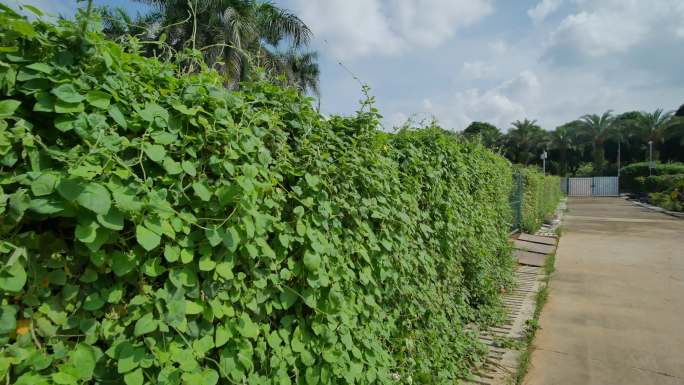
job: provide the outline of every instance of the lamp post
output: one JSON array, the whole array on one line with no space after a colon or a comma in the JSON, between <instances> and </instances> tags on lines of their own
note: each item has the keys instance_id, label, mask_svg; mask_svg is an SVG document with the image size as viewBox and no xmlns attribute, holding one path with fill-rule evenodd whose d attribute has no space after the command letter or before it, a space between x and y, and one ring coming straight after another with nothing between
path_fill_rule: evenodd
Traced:
<instances>
[{"instance_id":1,"label":"lamp post","mask_svg":"<svg viewBox=\"0 0 684 385\"><path fill-rule=\"evenodd\" d=\"M649 176L652 176L652 170L654 165L653 164L652 155L653 141L651 140L648 141L649 147Z\"/></svg>"},{"instance_id":2,"label":"lamp post","mask_svg":"<svg viewBox=\"0 0 684 385\"><path fill-rule=\"evenodd\" d=\"M544 150L540 157L542 159L543 163L543 173L545 177L545 165L547 157L547 153L546 150Z\"/></svg>"},{"instance_id":3,"label":"lamp post","mask_svg":"<svg viewBox=\"0 0 684 385\"><path fill-rule=\"evenodd\" d=\"M618 140L617 160L617 173L618 179L620 176L621 157L621 150L620 152L621 144L621 140Z\"/></svg>"}]
</instances>

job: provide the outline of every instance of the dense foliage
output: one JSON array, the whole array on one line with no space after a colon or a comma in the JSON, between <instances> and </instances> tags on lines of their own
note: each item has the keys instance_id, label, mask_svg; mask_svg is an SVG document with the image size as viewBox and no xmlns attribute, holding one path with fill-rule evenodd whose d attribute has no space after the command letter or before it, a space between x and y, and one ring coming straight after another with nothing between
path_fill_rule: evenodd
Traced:
<instances>
[{"instance_id":1,"label":"dense foliage","mask_svg":"<svg viewBox=\"0 0 684 385\"><path fill-rule=\"evenodd\" d=\"M644 178L644 187L642 191L651 193L656 192L670 191L677 185L684 181L684 173L680 174L673 174L659 175L647 177Z\"/></svg>"},{"instance_id":2,"label":"dense foliage","mask_svg":"<svg viewBox=\"0 0 684 385\"><path fill-rule=\"evenodd\" d=\"M523 178L522 226L523 230L529 233L534 233L540 228L544 221L551 218L554 213L562 195L560 188L560 179L555 176L546 176L540 171L533 167L520 168Z\"/></svg>"},{"instance_id":3,"label":"dense foliage","mask_svg":"<svg viewBox=\"0 0 684 385\"><path fill-rule=\"evenodd\" d=\"M656 163L655 168L649 171L649 162L640 162L631 164L623 168L620 177L620 190L627 192L634 192L636 193L645 191L645 178L651 175L656 176L678 174L684 174L684 163Z\"/></svg>"},{"instance_id":4,"label":"dense foliage","mask_svg":"<svg viewBox=\"0 0 684 385\"><path fill-rule=\"evenodd\" d=\"M500 144L502 135L498 128L491 124L480 122L472 122L467 128L463 130L462 134L467 138L480 141L485 146L489 148L493 148Z\"/></svg>"},{"instance_id":5,"label":"dense foliage","mask_svg":"<svg viewBox=\"0 0 684 385\"><path fill-rule=\"evenodd\" d=\"M546 144L545 140L547 133L534 121L526 119L522 121L516 121L512 123L512 127L505 136L502 137L504 147L503 152L512 162L523 165L536 164L544 150Z\"/></svg>"},{"instance_id":6,"label":"dense foliage","mask_svg":"<svg viewBox=\"0 0 684 385\"><path fill-rule=\"evenodd\" d=\"M638 193L646 193L650 202L656 205L672 211L684 211L684 163L677 165L670 165L666 168L661 166L660 175L640 177L635 178L635 187L632 191ZM672 173L662 173L663 169ZM682 173L673 173L678 171Z\"/></svg>"},{"instance_id":7,"label":"dense foliage","mask_svg":"<svg viewBox=\"0 0 684 385\"><path fill-rule=\"evenodd\" d=\"M479 145L463 141L436 128L388 135L377 131L379 115L368 101L355 117L323 119L299 92L266 82L247 83L238 93L226 90L223 76L207 69L184 74L182 66L147 58L102 37L92 20L81 18L81 24L30 22L2 6L0 17L0 260L0 378L11 384L124 383L128 385L246 383L253 384L452 383L484 354L472 328L494 321L500 313L499 293L509 283L512 262L507 241L510 213L508 198L512 180L509 162Z\"/></svg>"},{"instance_id":8,"label":"dense foliage","mask_svg":"<svg viewBox=\"0 0 684 385\"><path fill-rule=\"evenodd\" d=\"M649 194L649 198L650 202L667 210L680 212L684 211L684 175L680 175L679 178L673 178L669 180L670 183L661 190Z\"/></svg>"}]
</instances>

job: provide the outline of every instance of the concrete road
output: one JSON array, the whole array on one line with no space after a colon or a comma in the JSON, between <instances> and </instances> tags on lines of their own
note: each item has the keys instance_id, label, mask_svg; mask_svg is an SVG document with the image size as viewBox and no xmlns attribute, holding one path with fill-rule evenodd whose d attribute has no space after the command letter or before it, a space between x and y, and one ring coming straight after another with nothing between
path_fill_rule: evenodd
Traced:
<instances>
[{"instance_id":1,"label":"concrete road","mask_svg":"<svg viewBox=\"0 0 684 385\"><path fill-rule=\"evenodd\" d=\"M536 336L529 374L523 383L529 385L663 385L684 384L684 221L643 209L619 198L570 198L556 260L556 272L550 283L550 296L540 318L541 327Z\"/></svg>"}]
</instances>

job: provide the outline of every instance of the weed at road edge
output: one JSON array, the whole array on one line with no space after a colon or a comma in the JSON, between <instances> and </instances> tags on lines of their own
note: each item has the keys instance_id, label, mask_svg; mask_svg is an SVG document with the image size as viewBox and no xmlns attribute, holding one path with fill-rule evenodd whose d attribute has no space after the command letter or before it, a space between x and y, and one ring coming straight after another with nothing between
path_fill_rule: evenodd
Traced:
<instances>
[{"instance_id":1,"label":"weed at road edge","mask_svg":"<svg viewBox=\"0 0 684 385\"><path fill-rule=\"evenodd\" d=\"M539 322L539 318L542 310L548 299L549 293L549 282L553 273L555 272L555 253L547 256L545 260L544 271L545 275L540 289L537 294L535 302L535 308L533 316L531 320L527 321L527 328L525 332L525 337L523 345L523 350L520 356L518 369L515 376L515 385L521 385L528 371L532 353L534 349L532 343L537 331L540 327Z\"/></svg>"}]
</instances>

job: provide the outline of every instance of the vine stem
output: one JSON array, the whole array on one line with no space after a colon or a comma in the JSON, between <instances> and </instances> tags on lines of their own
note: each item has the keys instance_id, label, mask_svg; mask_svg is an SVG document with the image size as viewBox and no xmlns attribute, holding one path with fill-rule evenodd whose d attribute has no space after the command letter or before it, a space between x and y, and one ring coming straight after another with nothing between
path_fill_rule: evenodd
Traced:
<instances>
[{"instance_id":1,"label":"vine stem","mask_svg":"<svg viewBox=\"0 0 684 385\"><path fill-rule=\"evenodd\" d=\"M88 3L86 11L86 16L83 22L82 27L82 34L84 37L87 30L88 21L89 21L91 16L93 5L93 0L88 0Z\"/></svg>"},{"instance_id":2,"label":"vine stem","mask_svg":"<svg viewBox=\"0 0 684 385\"><path fill-rule=\"evenodd\" d=\"M143 163L144 146L145 142L145 138L147 135L147 129L143 134L141 138L140 150L139 157L139 162L138 162L141 168L143 176L143 180L146 186L147 179L145 169Z\"/></svg>"},{"instance_id":3,"label":"vine stem","mask_svg":"<svg viewBox=\"0 0 684 385\"><path fill-rule=\"evenodd\" d=\"M32 338L38 350L42 350L42 346L38 339L37 338L35 331L33 319L31 319L30 326L30 330Z\"/></svg>"}]
</instances>

